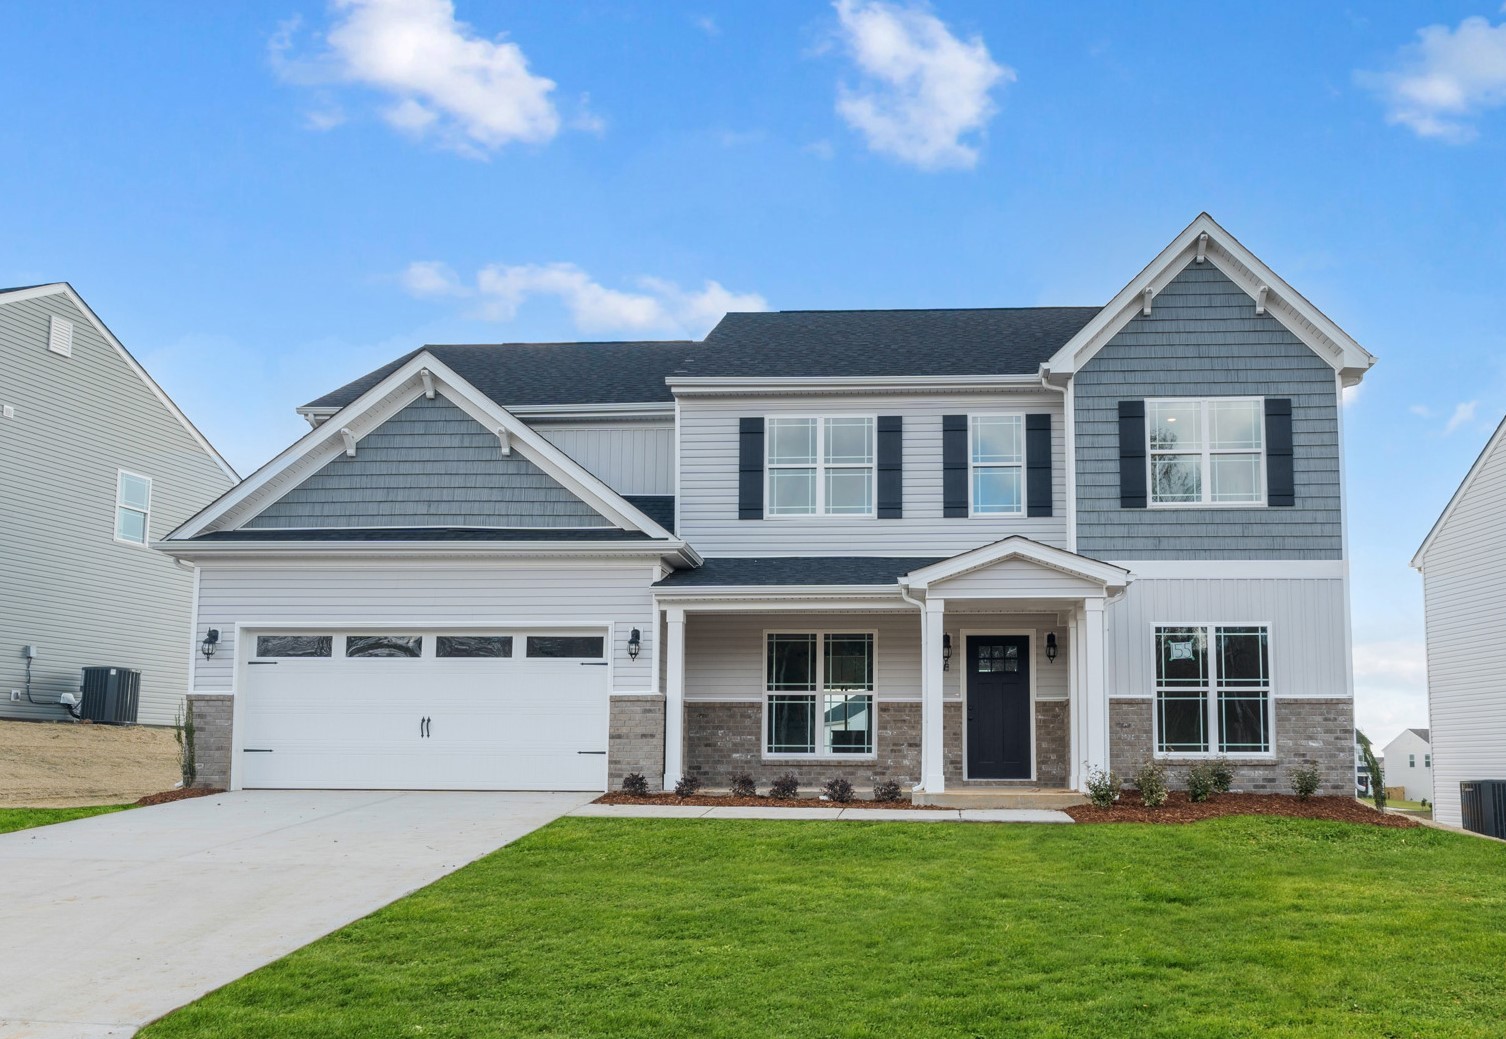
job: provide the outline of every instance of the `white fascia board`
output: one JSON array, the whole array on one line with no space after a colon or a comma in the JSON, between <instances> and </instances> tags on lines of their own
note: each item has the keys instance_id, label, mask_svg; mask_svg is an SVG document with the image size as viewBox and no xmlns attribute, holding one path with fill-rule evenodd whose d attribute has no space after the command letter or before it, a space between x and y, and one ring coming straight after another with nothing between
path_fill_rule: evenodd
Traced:
<instances>
[{"instance_id":1,"label":"white fascia board","mask_svg":"<svg viewBox=\"0 0 1506 1039\"><path fill-rule=\"evenodd\" d=\"M1011 375L984 374L953 376L922 376L734 378L730 377L671 377L665 380L676 397L705 396L796 396L895 392L904 394L1021 391L1041 390L1041 375L1037 372Z\"/></svg>"},{"instance_id":2,"label":"white fascia board","mask_svg":"<svg viewBox=\"0 0 1506 1039\"><path fill-rule=\"evenodd\" d=\"M957 555L912 572L900 579L900 583L912 589L927 589L931 584L960 576L1011 559L1019 559L1111 587L1120 588L1128 584L1132 574L1125 568L1039 543L1019 535L1015 535Z\"/></svg>"},{"instance_id":3,"label":"white fascia board","mask_svg":"<svg viewBox=\"0 0 1506 1039\"><path fill-rule=\"evenodd\" d=\"M1410 565L1420 572L1424 570L1425 556L1430 548L1483 470L1485 462L1497 449L1506 433L1506 419L1503 419L1482 449L1464 478L1410 561Z\"/></svg>"},{"instance_id":4,"label":"white fascia board","mask_svg":"<svg viewBox=\"0 0 1506 1039\"><path fill-rule=\"evenodd\" d=\"M69 283L60 282L0 293L0 305L7 303L60 294L68 298L86 318L102 338L113 347L132 370L215 463L233 481L239 481L239 475L134 357L114 335Z\"/></svg>"},{"instance_id":5,"label":"white fascia board","mask_svg":"<svg viewBox=\"0 0 1506 1039\"><path fill-rule=\"evenodd\" d=\"M618 418L632 420L650 420L659 419L672 421L674 416L674 404L667 402L584 403L545 405L508 405L505 409L518 418L556 421L585 420L597 421ZM307 418L323 421L341 410L338 406L305 406L295 409L296 413Z\"/></svg>"},{"instance_id":6,"label":"white fascia board","mask_svg":"<svg viewBox=\"0 0 1506 1039\"><path fill-rule=\"evenodd\" d=\"M706 586L683 590L652 588L656 609L671 606L693 612L727 611L732 612L836 612L860 610L912 611L916 608L899 597L897 586L867 586L813 586L806 588L783 586Z\"/></svg>"},{"instance_id":7,"label":"white fascia board","mask_svg":"<svg viewBox=\"0 0 1506 1039\"><path fill-rule=\"evenodd\" d=\"M1204 234L1204 262L1212 263L1254 299L1262 288L1267 289L1266 308L1294 334L1343 376L1347 385L1357 384L1376 359L1216 222L1206 213L1202 213L1043 366L1049 376L1058 377L1074 374L1143 309L1145 291L1150 289L1153 311L1155 296L1198 256L1200 240Z\"/></svg>"}]
</instances>

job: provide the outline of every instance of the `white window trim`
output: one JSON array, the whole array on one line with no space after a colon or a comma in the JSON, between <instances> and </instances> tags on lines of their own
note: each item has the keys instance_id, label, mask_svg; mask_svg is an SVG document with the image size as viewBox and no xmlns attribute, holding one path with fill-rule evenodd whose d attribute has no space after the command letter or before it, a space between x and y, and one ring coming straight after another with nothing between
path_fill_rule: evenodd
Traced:
<instances>
[{"instance_id":1,"label":"white window trim","mask_svg":"<svg viewBox=\"0 0 1506 1039\"><path fill-rule=\"evenodd\" d=\"M142 474L122 469L117 469L117 488L114 511L112 513L112 537L115 542L140 548L149 547L151 540L151 508L154 488L152 479ZM124 503L122 499L123 485L123 478L127 476L144 481L147 485L147 508L143 510ZM143 539L139 541L121 537L119 531L119 517L122 509L142 514L144 518L143 531Z\"/></svg>"},{"instance_id":2,"label":"white window trim","mask_svg":"<svg viewBox=\"0 0 1506 1039\"><path fill-rule=\"evenodd\" d=\"M764 518L770 520L808 520L812 519L859 520L874 518L876 514L877 484L877 416L866 414L829 414L825 415L774 415L765 417L764 488ZM871 461L867 463L829 463L825 462L827 422L833 419L865 419L870 423L871 443ZM816 425L815 462L810 465L802 463L775 463L770 460L773 441L771 426L776 421L814 421ZM826 511L826 474L827 470L868 470L870 477L869 509L863 513L852 512L830 513ZM814 469L814 511L806 513L772 513L772 475L774 470Z\"/></svg>"},{"instance_id":3,"label":"white window trim","mask_svg":"<svg viewBox=\"0 0 1506 1039\"><path fill-rule=\"evenodd\" d=\"M999 412L969 413L968 418L968 486L969 518L992 520L1021 518L1027 515L1028 444L1025 412ZM1020 430L1021 459L1017 466L1013 463L985 463L979 464L974 462L974 437L977 421L983 418L1018 418ZM977 511L975 500L975 472L977 468L993 469L1016 468L1020 470L1020 504L1018 509L1008 512L991 511L983 512Z\"/></svg>"},{"instance_id":4,"label":"white window trim","mask_svg":"<svg viewBox=\"0 0 1506 1039\"><path fill-rule=\"evenodd\" d=\"M762 760L766 762L797 761L837 761L870 762L877 759L878 725L877 721L879 676L877 629L859 627L810 629L792 625L764 629L760 646L761 660L761 704L759 740ZM872 700L873 750L866 754L832 753L822 750L824 742L820 719L825 695L854 695L840 690L828 691L824 685L825 667L824 639L829 635L867 635L871 638L873 670L873 689L866 692L858 691L856 695L868 695ZM786 752L772 753L768 752L768 729L769 697L780 696L814 696L817 701L817 730L815 734L816 752L807 754ZM773 634L788 635L815 635L818 650L816 665L816 687L813 691L770 690L768 670L768 639Z\"/></svg>"},{"instance_id":5,"label":"white window trim","mask_svg":"<svg viewBox=\"0 0 1506 1039\"><path fill-rule=\"evenodd\" d=\"M1151 666L1152 755L1156 761L1209 760L1221 758L1240 761L1275 762L1277 737L1275 709L1277 683L1277 664L1275 648L1274 625L1267 621L1185 621L1157 620L1150 623ZM1211 637L1217 628L1262 628L1266 631L1268 666L1269 670L1266 687L1266 720L1268 747L1265 751L1224 752L1218 750L1217 686ZM1159 696L1161 689L1157 673L1160 652L1156 639L1157 628L1207 628L1210 636L1210 667L1208 685L1203 694L1206 715L1209 750L1201 752L1160 750Z\"/></svg>"},{"instance_id":6,"label":"white window trim","mask_svg":"<svg viewBox=\"0 0 1506 1039\"><path fill-rule=\"evenodd\" d=\"M1267 452L1268 440L1263 396L1218 396L1213 397L1169 397L1149 398L1145 400L1146 493L1147 507L1153 509L1268 508ZM1261 442L1257 471L1260 484L1259 500L1243 502L1211 502L1211 458L1215 455L1248 455L1256 452L1246 448L1226 448L1214 449L1210 446L1208 405L1214 402L1225 403L1252 402L1260 404ZM1157 502L1154 497L1154 454L1190 454L1194 452L1157 450L1151 444L1153 425L1151 418L1152 406L1158 404L1198 404L1200 408L1201 436L1200 454L1202 502Z\"/></svg>"}]
</instances>

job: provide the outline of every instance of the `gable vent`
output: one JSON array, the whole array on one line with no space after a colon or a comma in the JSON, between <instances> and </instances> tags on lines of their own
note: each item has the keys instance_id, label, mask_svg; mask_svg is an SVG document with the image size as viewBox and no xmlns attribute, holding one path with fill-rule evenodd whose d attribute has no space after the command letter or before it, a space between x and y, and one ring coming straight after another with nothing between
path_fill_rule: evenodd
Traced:
<instances>
[{"instance_id":1,"label":"gable vent","mask_svg":"<svg viewBox=\"0 0 1506 1039\"><path fill-rule=\"evenodd\" d=\"M53 352L66 357L71 357L72 351L74 326L72 321L53 315L50 319L48 339L48 349Z\"/></svg>"}]
</instances>

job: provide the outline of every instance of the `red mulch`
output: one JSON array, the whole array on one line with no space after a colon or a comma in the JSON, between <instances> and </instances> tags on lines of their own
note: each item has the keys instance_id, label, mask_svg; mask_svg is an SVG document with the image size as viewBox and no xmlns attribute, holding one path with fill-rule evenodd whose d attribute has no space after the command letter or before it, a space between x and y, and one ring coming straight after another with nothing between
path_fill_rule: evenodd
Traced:
<instances>
[{"instance_id":1,"label":"red mulch","mask_svg":"<svg viewBox=\"0 0 1506 1039\"><path fill-rule=\"evenodd\" d=\"M169 803L181 800L223 793L222 789L194 787L190 788L179 788L145 796L135 802L135 806L149 806Z\"/></svg>"},{"instance_id":2,"label":"red mulch","mask_svg":"<svg viewBox=\"0 0 1506 1039\"><path fill-rule=\"evenodd\" d=\"M1112 809L1101 809L1091 805L1074 806L1064 810L1080 823L1150 822L1155 823L1187 823L1229 815L1254 815L1320 819L1403 828L1420 826L1415 819L1380 811L1349 797L1315 797L1302 801L1291 795L1234 793L1215 795L1206 802L1190 803L1185 792L1171 792L1165 805L1155 809L1145 807L1137 792L1125 791Z\"/></svg>"},{"instance_id":3,"label":"red mulch","mask_svg":"<svg viewBox=\"0 0 1506 1039\"><path fill-rule=\"evenodd\" d=\"M730 795L696 795L682 798L670 793L653 794L639 798L619 791L607 793L593 803L604 804L680 805L704 807L775 807L844 809L848 808L901 809L917 809L925 807L904 800L893 802L879 802L857 799L844 803L814 798L776 799L766 796L738 797Z\"/></svg>"}]
</instances>

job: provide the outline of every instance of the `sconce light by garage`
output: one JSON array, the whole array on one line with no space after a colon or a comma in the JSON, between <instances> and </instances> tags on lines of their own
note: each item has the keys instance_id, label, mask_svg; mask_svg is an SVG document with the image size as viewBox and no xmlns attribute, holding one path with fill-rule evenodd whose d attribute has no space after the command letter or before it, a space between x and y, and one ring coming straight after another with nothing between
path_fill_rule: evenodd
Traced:
<instances>
[{"instance_id":1,"label":"sconce light by garage","mask_svg":"<svg viewBox=\"0 0 1506 1039\"><path fill-rule=\"evenodd\" d=\"M219 629L209 628L204 638L200 644L200 649L206 659L211 658L215 652L220 640L220 633Z\"/></svg>"},{"instance_id":2,"label":"sconce light by garage","mask_svg":"<svg viewBox=\"0 0 1506 1039\"><path fill-rule=\"evenodd\" d=\"M1050 632L1046 634L1045 649L1046 656L1049 662L1054 662L1058 653L1057 639L1054 632Z\"/></svg>"},{"instance_id":3,"label":"sconce light by garage","mask_svg":"<svg viewBox=\"0 0 1506 1039\"><path fill-rule=\"evenodd\" d=\"M627 645L628 654L631 660L636 660L639 655L641 648L641 633L639 629L633 628L630 633Z\"/></svg>"},{"instance_id":4,"label":"sconce light by garage","mask_svg":"<svg viewBox=\"0 0 1506 1039\"><path fill-rule=\"evenodd\" d=\"M942 654L943 658L943 670L949 670L950 662L952 654L952 641L950 633L943 633L943 640Z\"/></svg>"}]
</instances>

